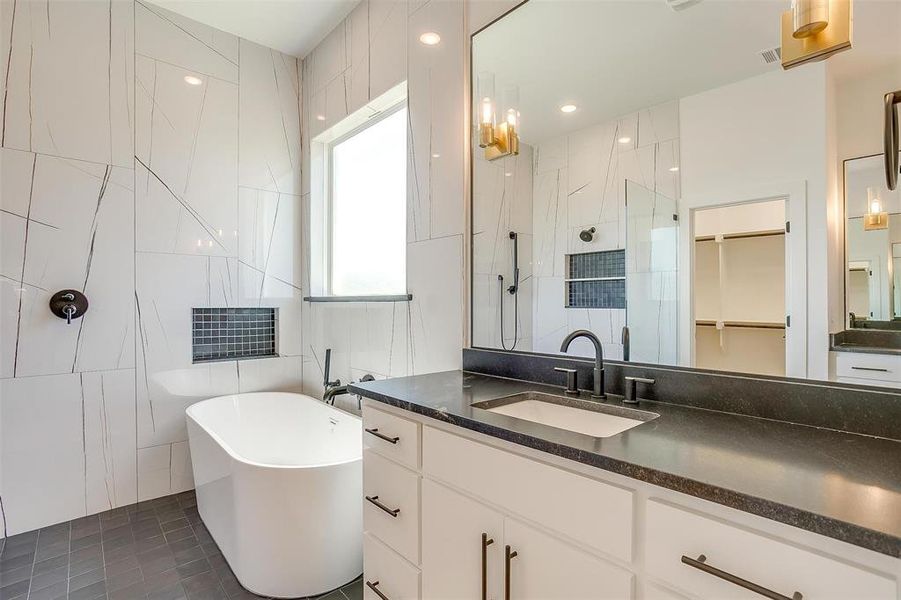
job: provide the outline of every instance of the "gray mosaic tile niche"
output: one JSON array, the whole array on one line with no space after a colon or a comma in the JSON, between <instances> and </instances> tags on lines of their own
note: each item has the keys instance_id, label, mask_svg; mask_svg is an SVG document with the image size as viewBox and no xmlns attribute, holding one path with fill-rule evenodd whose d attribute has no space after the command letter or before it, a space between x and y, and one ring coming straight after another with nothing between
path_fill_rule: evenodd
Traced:
<instances>
[{"instance_id":1,"label":"gray mosaic tile niche","mask_svg":"<svg viewBox=\"0 0 901 600\"><path fill-rule=\"evenodd\" d=\"M277 310L273 308L192 308L192 347L194 363L238 359L277 356L276 334L277 328Z\"/></svg>"},{"instance_id":2,"label":"gray mosaic tile niche","mask_svg":"<svg viewBox=\"0 0 901 600\"><path fill-rule=\"evenodd\" d=\"M606 251L567 255L566 308L611 308L622 309L626 308L625 273L625 250Z\"/></svg>"}]
</instances>

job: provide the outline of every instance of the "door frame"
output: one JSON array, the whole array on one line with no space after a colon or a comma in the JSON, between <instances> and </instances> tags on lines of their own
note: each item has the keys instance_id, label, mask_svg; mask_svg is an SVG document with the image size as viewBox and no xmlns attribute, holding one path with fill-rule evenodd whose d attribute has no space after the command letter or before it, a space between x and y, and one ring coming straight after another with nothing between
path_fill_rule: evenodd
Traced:
<instances>
[{"instance_id":1,"label":"door frame","mask_svg":"<svg viewBox=\"0 0 901 600\"><path fill-rule=\"evenodd\" d=\"M786 220L790 222L790 233L786 234L785 304L786 314L791 316L791 325L786 328L786 354L785 377L806 378L808 373L807 340L808 336L807 251L807 195L805 182L756 185L730 195L722 194L688 197L683 196L679 204L679 217L681 224L679 235L679 265L688 267L685 275L678 278L679 296L679 331L686 333L679 338L679 364L694 368L695 359L694 292L692 283L695 267L694 228L694 213L699 210L777 200L784 200Z\"/></svg>"}]
</instances>

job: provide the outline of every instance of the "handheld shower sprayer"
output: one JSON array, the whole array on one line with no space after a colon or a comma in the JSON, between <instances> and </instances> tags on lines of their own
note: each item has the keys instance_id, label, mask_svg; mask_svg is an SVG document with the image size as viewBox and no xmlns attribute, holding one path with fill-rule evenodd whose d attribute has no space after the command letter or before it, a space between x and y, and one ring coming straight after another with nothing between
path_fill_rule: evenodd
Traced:
<instances>
[{"instance_id":1,"label":"handheld shower sprayer","mask_svg":"<svg viewBox=\"0 0 901 600\"><path fill-rule=\"evenodd\" d=\"M519 286L518 248L518 234L513 231L509 231L509 237L513 242L513 284L507 288L508 293L512 295L517 293Z\"/></svg>"}]
</instances>

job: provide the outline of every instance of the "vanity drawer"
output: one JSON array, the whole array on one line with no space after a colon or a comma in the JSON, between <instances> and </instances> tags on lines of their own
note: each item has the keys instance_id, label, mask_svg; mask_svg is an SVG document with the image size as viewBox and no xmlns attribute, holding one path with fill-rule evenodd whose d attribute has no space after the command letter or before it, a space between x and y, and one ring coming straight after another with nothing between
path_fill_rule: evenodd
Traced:
<instances>
[{"instance_id":1,"label":"vanity drawer","mask_svg":"<svg viewBox=\"0 0 901 600\"><path fill-rule=\"evenodd\" d=\"M632 558L633 492L485 445L430 427L423 427L423 474L457 487L500 507L506 512L537 522L568 537L628 562Z\"/></svg>"},{"instance_id":2,"label":"vanity drawer","mask_svg":"<svg viewBox=\"0 0 901 600\"><path fill-rule=\"evenodd\" d=\"M844 352L837 352L835 357L836 371L836 377L897 382L901 382L901 356L893 355L871 354Z\"/></svg>"},{"instance_id":3,"label":"vanity drawer","mask_svg":"<svg viewBox=\"0 0 901 600\"><path fill-rule=\"evenodd\" d=\"M370 449L363 452L364 489L364 530L373 535L413 563L419 564L420 480L417 474L384 458Z\"/></svg>"},{"instance_id":4,"label":"vanity drawer","mask_svg":"<svg viewBox=\"0 0 901 600\"><path fill-rule=\"evenodd\" d=\"M420 571L411 565L389 548L367 533L364 537L364 573L363 578L364 600L381 600L379 596L371 589L370 584L391 600L417 600L420 596Z\"/></svg>"},{"instance_id":5,"label":"vanity drawer","mask_svg":"<svg viewBox=\"0 0 901 600\"><path fill-rule=\"evenodd\" d=\"M404 418L375 409L367 405L363 407L363 440L364 448L370 448L398 462L418 470L420 466L420 424Z\"/></svg>"},{"instance_id":6,"label":"vanity drawer","mask_svg":"<svg viewBox=\"0 0 901 600\"><path fill-rule=\"evenodd\" d=\"M796 591L805 599L864 600L887 600L896 598L897 590L893 580L852 565L743 528L706 517L659 501L652 500L647 503L646 551L646 572L705 600L720 600L726 598L761 598L758 594L684 562L682 557L695 560L704 555L704 564L791 598Z\"/></svg>"}]
</instances>

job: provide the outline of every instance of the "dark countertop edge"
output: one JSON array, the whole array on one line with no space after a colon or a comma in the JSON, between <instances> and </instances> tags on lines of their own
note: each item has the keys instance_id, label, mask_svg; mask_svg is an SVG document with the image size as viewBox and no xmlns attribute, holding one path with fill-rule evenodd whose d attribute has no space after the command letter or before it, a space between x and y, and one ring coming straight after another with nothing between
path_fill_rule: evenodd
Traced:
<instances>
[{"instance_id":1,"label":"dark countertop edge","mask_svg":"<svg viewBox=\"0 0 901 600\"><path fill-rule=\"evenodd\" d=\"M361 388L351 383L348 391L391 406L513 443L631 478L795 527L896 558L901 558L901 538L787 505L661 471L579 450L463 417L457 416Z\"/></svg>"},{"instance_id":2,"label":"dark countertop edge","mask_svg":"<svg viewBox=\"0 0 901 600\"><path fill-rule=\"evenodd\" d=\"M890 355L901 355L901 349L872 346L868 346L856 344L835 344L830 346L830 351L839 352Z\"/></svg>"}]
</instances>

